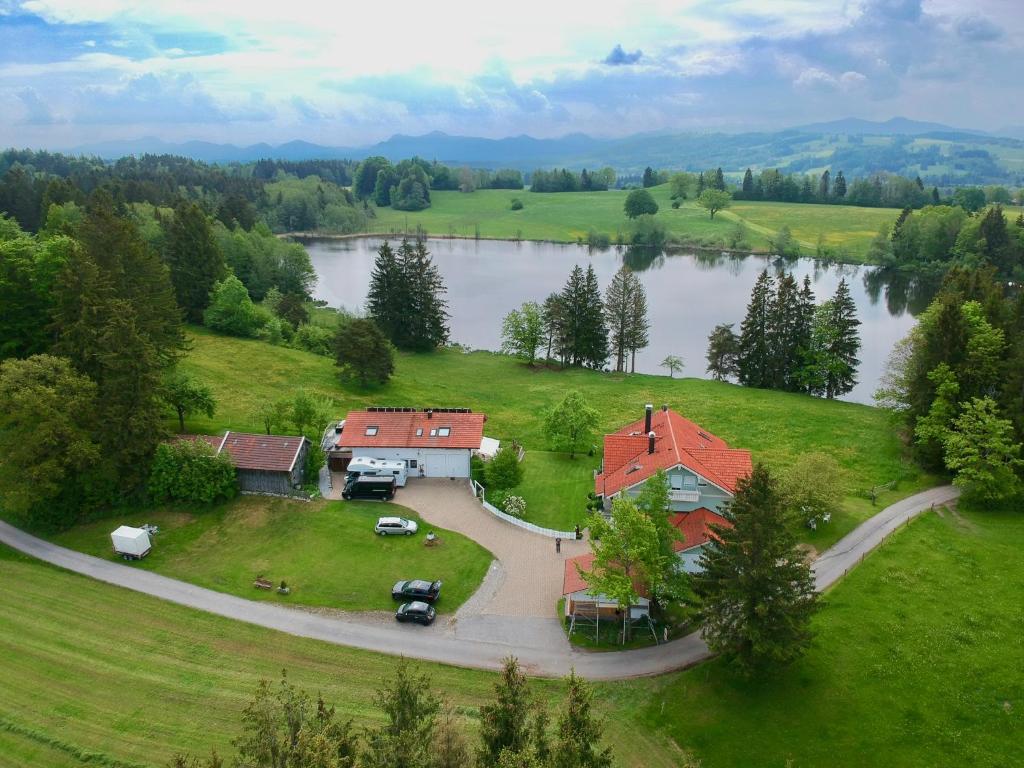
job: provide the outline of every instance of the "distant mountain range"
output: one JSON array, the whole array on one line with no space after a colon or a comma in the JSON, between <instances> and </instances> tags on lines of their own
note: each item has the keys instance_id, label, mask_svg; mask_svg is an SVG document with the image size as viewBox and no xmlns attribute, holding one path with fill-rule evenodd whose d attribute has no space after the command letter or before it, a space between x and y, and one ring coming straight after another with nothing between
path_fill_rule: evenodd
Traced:
<instances>
[{"instance_id":1,"label":"distant mountain range","mask_svg":"<svg viewBox=\"0 0 1024 768\"><path fill-rule=\"evenodd\" d=\"M298 140L275 146L265 143L243 146L196 141L172 143L149 137L133 141L112 141L79 146L70 151L109 159L146 153L180 155L211 163L249 162L264 158L287 160L340 159L358 160L379 154L393 161L416 156L449 164L493 168L511 167L527 172L539 167L595 168L610 165L622 174L640 173L644 167L701 169L719 167L734 173L745 168L777 167L789 171L812 171L831 165L853 176L880 171L921 175L929 183L1021 183L1020 174L1000 160L1007 147L1024 152L1024 141L941 124L898 117L880 123L854 118L805 125L775 132L725 133L647 133L609 139L578 133L544 140L524 135L495 139L432 132L418 136L397 135L371 146L325 146ZM864 136L887 137L888 141L864 143ZM939 139L945 146L940 148L919 139ZM1002 146L1001 152L989 154L984 146Z\"/></svg>"}]
</instances>

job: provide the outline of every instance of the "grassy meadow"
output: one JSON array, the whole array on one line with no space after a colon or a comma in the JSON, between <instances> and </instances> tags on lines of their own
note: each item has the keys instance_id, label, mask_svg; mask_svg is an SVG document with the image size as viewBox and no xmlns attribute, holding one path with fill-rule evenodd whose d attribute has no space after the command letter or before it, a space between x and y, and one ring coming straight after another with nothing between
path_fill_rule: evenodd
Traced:
<instances>
[{"instance_id":1,"label":"grassy meadow","mask_svg":"<svg viewBox=\"0 0 1024 768\"><path fill-rule=\"evenodd\" d=\"M605 374L592 371L531 368L507 356L484 352L441 351L433 354L399 354L395 377L385 386L363 390L341 382L331 359L260 342L216 335L200 328L191 328L192 350L181 366L209 385L219 406L214 418L190 418L186 427L193 432L258 429L250 414L260 402L276 400L301 386L331 402L339 419L350 409L373 405L467 407L487 414L486 435L520 441L527 451L526 480L520 489L528 501L527 520L568 527L578 521L597 461L583 454L574 459L530 454L552 450L543 432L543 413L571 390L579 390L602 415L595 443L601 445L600 436L642 416L644 403L667 404L736 447L751 449L755 458L781 470L799 453L822 450L835 457L845 471L848 497L844 512L806 539L817 548L825 547L884 505L933 483L904 460L902 446L885 412L863 405L750 388L700 379L634 374ZM880 494L876 509L865 498L867 488L900 479L897 489Z\"/></svg>"},{"instance_id":2,"label":"grassy meadow","mask_svg":"<svg viewBox=\"0 0 1024 768\"><path fill-rule=\"evenodd\" d=\"M437 608L441 613L452 613L479 587L493 557L486 549L457 533L426 525L413 511L398 505L362 501L306 503L278 498L244 496L206 510L168 508L127 513L120 511L114 516L75 527L52 537L59 544L100 557L117 561L110 548L109 533L116 525L150 523L160 526L151 555L131 565L250 599L353 611L393 609L390 589L397 580L417 578L441 579L445 583ZM372 528L381 515L400 515L420 522L420 532L413 536L377 536ZM259 575L276 584L286 581L292 592L287 596L252 587ZM427 528L437 531L441 544L428 548L423 545Z\"/></svg>"},{"instance_id":3,"label":"grassy meadow","mask_svg":"<svg viewBox=\"0 0 1024 768\"><path fill-rule=\"evenodd\" d=\"M818 636L808 655L793 666L759 682L744 681L717 660L660 678L597 684L597 706L622 766L683 766L683 748L694 752L704 768L844 768L1020 765L1024 759L1024 649L1021 639L1024 594L1024 517L1014 514L941 510L927 515L899 532L827 594L813 625ZM93 762L162 766L178 750L202 752L213 745L224 753L238 726L241 709L259 677L275 678L284 667L290 680L322 695L360 726L381 722L372 704L373 691L394 666L391 658L288 636L197 612L70 574L0 548L0 579L14 587L0 591L0 615L6 617L0 651L8 662L0 666L0 742L4 765L85 765L72 754L94 752ZM488 699L494 674L418 663L456 708L469 731L476 731L479 706ZM543 701L556 702L562 689L558 681L534 681L531 688Z\"/></svg>"},{"instance_id":4,"label":"grassy meadow","mask_svg":"<svg viewBox=\"0 0 1024 768\"><path fill-rule=\"evenodd\" d=\"M381 207L368 226L373 233L415 232L418 226L431 235L572 242L585 241L591 230L608 235L614 243L619 233L629 233L629 223L622 211L627 192L620 190L585 193L536 193L508 190L479 190L469 194L447 191L432 192L432 206L423 212L404 212ZM843 252L842 261L863 263L869 244L884 223L893 223L899 210L789 203L736 201L713 219L690 199L678 209L672 209L668 184L649 189L660 206L656 218L665 224L670 237L686 245L720 247L730 242L739 225L747 248L764 251L782 225L787 225L805 253L814 256L820 236L826 245ZM515 212L509 207L513 197L522 201L525 207Z\"/></svg>"}]
</instances>

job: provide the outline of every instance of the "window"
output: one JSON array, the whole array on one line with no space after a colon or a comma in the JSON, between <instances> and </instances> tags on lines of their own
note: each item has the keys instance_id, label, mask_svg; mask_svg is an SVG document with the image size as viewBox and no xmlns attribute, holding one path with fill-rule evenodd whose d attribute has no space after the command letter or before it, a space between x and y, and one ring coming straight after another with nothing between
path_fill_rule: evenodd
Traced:
<instances>
[{"instance_id":1,"label":"window","mask_svg":"<svg viewBox=\"0 0 1024 768\"><path fill-rule=\"evenodd\" d=\"M670 488L677 491L682 489L682 476L678 474L671 474L670 477Z\"/></svg>"},{"instance_id":2,"label":"window","mask_svg":"<svg viewBox=\"0 0 1024 768\"><path fill-rule=\"evenodd\" d=\"M438 429L438 436L442 437L446 437L450 436L451 431L451 427L442 427Z\"/></svg>"},{"instance_id":3,"label":"window","mask_svg":"<svg viewBox=\"0 0 1024 768\"><path fill-rule=\"evenodd\" d=\"M367 426L365 433L366 436L375 436L378 434L379 426L373 425L375 426Z\"/></svg>"},{"instance_id":4,"label":"window","mask_svg":"<svg viewBox=\"0 0 1024 768\"><path fill-rule=\"evenodd\" d=\"M437 429L435 428L433 429L431 429L429 434L431 437L435 437L437 434Z\"/></svg>"},{"instance_id":5,"label":"window","mask_svg":"<svg viewBox=\"0 0 1024 768\"><path fill-rule=\"evenodd\" d=\"M697 482L698 486L705 486L707 485L707 481L703 478L699 476Z\"/></svg>"},{"instance_id":6,"label":"window","mask_svg":"<svg viewBox=\"0 0 1024 768\"><path fill-rule=\"evenodd\" d=\"M683 479L683 489L686 490L691 490L691 491L696 489L696 478L692 476L688 476Z\"/></svg>"},{"instance_id":7,"label":"window","mask_svg":"<svg viewBox=\"0 0 1024 768\"><path fill-rule=\"evenodd\" d=\"M416 436L418 437L422 437L423 433L423 428L417 428L416 431Z\"/></svg>"},{"instance_id":8,"label":"window","mask_svg":"<svg viewBox=\"0 0 1024 768\"><path fill-rule=\"evenodd\" d=\"M418 461L416 460L408 460L408 467L411 469L417 469L418 467Z\"/></svg>"}]
</instances>

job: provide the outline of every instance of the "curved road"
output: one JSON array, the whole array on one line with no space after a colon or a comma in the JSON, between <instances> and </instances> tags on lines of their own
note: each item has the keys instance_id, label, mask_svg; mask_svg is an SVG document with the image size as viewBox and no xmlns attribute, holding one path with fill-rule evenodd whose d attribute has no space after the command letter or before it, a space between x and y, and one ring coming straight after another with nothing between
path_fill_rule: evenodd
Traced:
<instances>
[{"instance_id":1,"label":"curved road","mask_svg":"<svg viewBox=\"0 0 1024 768\"><path fill-rule=\"evenodd\" d=\"M610 680L659 674L688 667L708 657L711 653L697 632L660 646L621 652L584 652L567 645L546 649L428 634L407 626L372 626L240 598L60 547L0 522L0 542L24 553L76 573L196 609L299 636L374 651L454 665L492 670L499 669L504 658L514 654L531 674L542 676L565 676L573 667L579 675L594 680ZM901 525L922 512L957 498L960 492L949 485L922 492L887 507L854 530L814 561L817 588L821 591L835 582Z\"/></svg>"}]
</instances>

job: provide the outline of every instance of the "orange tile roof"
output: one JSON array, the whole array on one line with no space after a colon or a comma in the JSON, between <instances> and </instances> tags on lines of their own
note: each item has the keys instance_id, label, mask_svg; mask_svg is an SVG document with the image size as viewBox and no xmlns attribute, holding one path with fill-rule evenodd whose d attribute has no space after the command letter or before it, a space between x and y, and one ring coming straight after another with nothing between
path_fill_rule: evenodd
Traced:
<instances>
[{"instance_id":1,"label":"orange tile roof","mask_svg":"<svg viewBox=\"0 0 1024 768\"><path fill-rule=\"evenodd\" d=\"M591 570L595 556L593 553L587 553L566 560L564 564L563 589L563 595L574 593L587 589L587 585L576 568L577 564L585 572Z\"/></svg>"},{"instance_id":2,"label":"orange tile roof","mask_svg":"<svg viewBox=\"0 0 1024 768\"><path fill-rule=\"evenodd\" d=\"M382 412L352 411L346 416L344 428L336 443L338 448L406 447L479 449L483 436L483 426L487 416L480 413L456 413L434 412L431 418L426 411L402 412ZM430 436L431 429L450 428L450 436ZM366 435L367 428L376 426L376 435Z\"/></svg>"},{"instance_id":3,"label":"orange tile roof","mask_svg":"<svg viewBox=\"0 0 1024 768\"><path fill-rule=\"evenodd\" d=\"M638 420L605 437L604 468L595 479L595 492L600 495L610 496L645 480L659 470L682 465L730 493L734 493L737 480L749 474L752 468L750 453L746 450L730 449L723 440L703 430L696 424L671 410L664 411L659 409L652 413L651 431L655 432L655 452L648 453L648 439L644 432L644 419Z\"/></svg>"},{"instance_id":4,"label":"orange tile roof","mask_svg":"<svg viewBox=\"0 0 1024 768\"><path fill-rule=\"evenodd\" d=\"M705 508L701 507L690 512L678 513L671 516L670 523L681 532L683 539L674 543L673 548L676 553L706 544L714 537L714 533L710 530L709 525L713 524L730 527L730 523L723 517Z\"/></svg>"}]
</instances>

